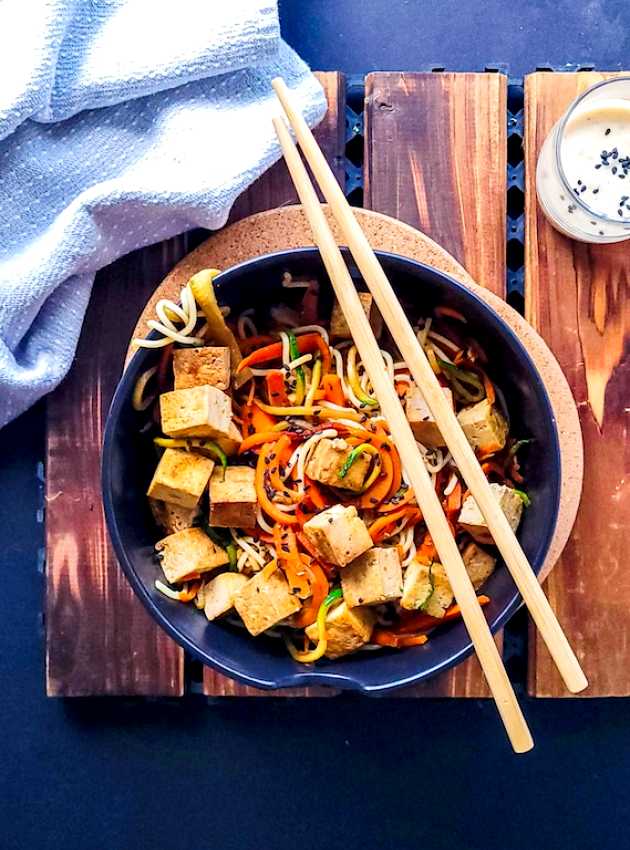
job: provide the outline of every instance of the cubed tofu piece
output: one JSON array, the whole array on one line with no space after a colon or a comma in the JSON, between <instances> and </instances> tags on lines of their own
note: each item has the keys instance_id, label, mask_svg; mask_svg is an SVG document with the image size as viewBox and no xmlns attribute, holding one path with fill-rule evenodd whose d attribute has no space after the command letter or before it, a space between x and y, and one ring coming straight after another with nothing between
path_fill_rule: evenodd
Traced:
<instances>
[{"instance_id":1,"label":"cubed tofu piece","mask_svg":"<svg viewBox=\"0 0 630 850\"><path fill-rule=\"evenodd\" d=\"M501 450L505 445L508 432L508 425L502 414L486 399L485 399L478 403L462 409L458 414L457 418L468 440L472 447L479 450L483 453L488 453Z\"/></svg>"},{"instance_id":2,"label":"cubed tofu piece","mask_svg":"<svg viewBox=\"0 0 630 850\"><path fill-rule=\"evenodd\" d=\"M348 565L341 574L341 584L345 603L351 608L363 605L378 605L401 598L403 581L400 557L396 547L373 547Z\"/></svg>"},{"instance_id":3,"label":"cubed tofu piece","mask_svg":"<svg viewBox=\"0 0 630 850\"><path fill-rule=\"evenodd\" d=\"M344 567L356 558L372 547L372 541L366 525L359 516L354 506L344 506L337 504L319 513L306 522L303 528L308 538L324 560L339 566Z\"/></svg>"},{"instance_id":4,"label":"cubed tofu piece","mask_svg":"<svg viewBox=\"0 0 630 850\"><path fill-rule=\"evenodd\" d=\"M440 447L446 445L420 390L416 384L412 383L409 387L405 396L405 405L406 415L416 440L428 447ZM442 387L442 391L452 407L453 403L452 391L446 387Z\"/></svg>"},{"instance_id":5,"label":"cubed tofu piece","mask_svg":"<svg viewBox=\"0 0 630 850\"><path fill-rule=\"evenodd\" d=\"M249 467L243 466L228 466L225 471L217 465L210 479L209 488L209 497L210 505L209 522L210 526L253 528L256 522L257 499L255 489L255 471Z\"/></svg>"},{"instance_id":6,"label":"cubed tofu piece","mask_svg":"<svg viewBox=\"0 0 630 850\"><path fill-rule=\"evenodd\" d=\"M301 604L297 596L292 594L286 579L281 571L277 569L269 575L266 568L249 580L243 588L234 598L234 606L249 632L255 637L300 610Z\"/></svg>"},{"instance_id":7,"label":"cubed tofu piece","mask_svg":"<svg viewBox=\"0 0 630 850\"><path fill-rule=\"evenodd\" d=\"M228 389L230 384L230 348L209 346L210 347L185 348L175 349L173 354L174 386L175 390L206 385L214 386L222 390Z\"/></svg>"},{"instance_id":8,"label":"cubed tofu piece","mask_svg":"<svg viewBox=\"0 0 630 850\"><path fill-rule=\"evenodd\" d=\"M338 301L335 299L330 322L330 336L331 340L352 339L352 335L349 328ZM375 336L378 338L382 331L383 324L381 315L373 301L373 297L370 293L364 292L358 293L360 302L373 330Z\"/></svg>"},{"instance_id":9,"label":"cubed tofu piece","mask_svg":"<svg viewBox=\"0 0 630 850\"><path fill-rule=\"evenodd\" d=\"M229 435L231 420L231 400L224 392L214 387L204 385L163 393L160 397L160 408L162 428L165 434L174 437L200 437L215 438Z\"/></svg>"},{"instance_id":10,"label":"cubed tofu piece","mask_svg":"<svg viewBox=\"0 0 630 850\"><path fill-rule=\"evenodd\" d=\"M305 470L307 475L312 479L329 486L336 487L358 492L362 489L365 478L371 463L371 456L366 453L361 453L349 468L344 476L340 479L339 474L348 458L352 448L343 438L331 439L325 438L318 441L310 455Z\"/></svg>"},{"instance_id":11,"label":"cubed tofu piece","mask_svg":"<svg viewBox=\"0 0 630 850\"><path fill-rule=\"evenodd\" d=\"M195 508L207 485L214 467L214 462L208 458L184 450L167 448L160 459L147 493L149 498L161 500L185 508Z\"/></svg>"},{"instance_id":12,"label":"cubed tofu piece","mask_svg":"<svg viewBox=\"0 0 630 850\"><path fill-rule=\"evenodd\" d=\"M172 584L180 582L190 577L199 575L229 563L229 558L227 552L213 543L207 535L199 528L191 528L177 532L157 542L155 546L165 576L168 582Z\"/></svg>"},{"instance_id":13,"label":"cubed tofu piece","mask_svg":"<svg viewBox=\"0 0 630 850\"><path fill-rule=\"evenodd\" d=\"M425 564L415 558L409 565L405 573L401 603L401 607L407 610L421 610L431 616L438 618L443 617L447 609L453 602L453 593L444 568L440 563Z\"/></svg>"},{"instance_id":14,"label":"cubed tofu piece","mask_svg":"<svg viewBox=\"0 0 630 850\"><path fill-rule=\"evenodd\" d=\"M241 432L233 421L229 427L227 434L223 435L219 435L215 438L215 442L220 446L225 453L229 456L236 454L243 438Z\"/></svg>"},{"instance_id":15,"label":"cubed tofu piece","mask_svg":"<svg viewBox=\"0 0 630 850\"><path fill-rule=\"evenodd\" d=\"M370 640L375 620L374 614L369 607L361 606L349 608L345 601L328 611L325 622L327 642L326 657L334 659L356 651ZM318 628L316 622L304 630L313 643L318 641Z\"/></svg>"},{"instance_id":16,"label":"cubed tofu piece","mask_svg":"<svg viewBox=\"0 0 630 850\"><path fill-rule=\"evenodd\" d=\"M497 559L476 544L471 542L465 548L462 553L462 558L468 574L475 589L479 589L491 575L495 568Z\"/></svg>"},{"instance_id":17,"label":"cubed tofu piece","mask_svg":"<svg viewBox=\"0 0 630 850\"><path fill-rule=\"evenodd\" d=\"M234 608L234 597L243 590L249 579L240 573L232 572L227 572L218 575L207 583L204 588L204 611L208 620L213 620L227 613Z\"/></svg>"},{"instance_id":18,"label":"cubed tofu piece","mask_svg":"<svg viewBox=\"0 0 630 850\"><path fill-rule=\"evenodd\" d=\"M170 534L193 527L195 522L200 515L200 510L198 506L191 508L184 508L178 505L150 498L149 502L152 513L157 524L168 534Z\"/></svg>"},{"instance_id":19,"label":"cubed tofu piece","mask_svg":"<svg viewBox=\"0 0 630 850\"><path fill-rule=\"evenodd\" d=\"M469 494L464 501L459 517L459 523L479 543L493 544L493 539L481 512L473 496ZM490 488L504 513L513 531L517 529L521 518L523 507L523 501L517 492L513 489L497 483L490 483Z\"/></svg>"}]
</instances>

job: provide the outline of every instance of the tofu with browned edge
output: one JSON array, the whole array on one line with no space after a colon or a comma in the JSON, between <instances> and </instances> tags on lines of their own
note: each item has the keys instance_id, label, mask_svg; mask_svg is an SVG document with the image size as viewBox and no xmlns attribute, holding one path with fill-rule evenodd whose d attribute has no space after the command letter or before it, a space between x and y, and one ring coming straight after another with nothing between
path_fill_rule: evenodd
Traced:
<instances>
[{"instance_id":1,"label":"tofu with browned edge","mask_svg":"<svg viewBox=\"0 0 630 850\"><path fill-rule=\"evenodd\" d=\"M376 605L393 601L401 597L403 581L400 557L396 547L373 547L349 564L341 573L341 583L344 600L350 608L362 605Z\"/></svg>"},{"instance_id":2,"label":"tofu with browned edge","mask_svg":"<svg viewBox=\"0 0 630 850\"><path fill-rule=\"evenodd\" d=\"M371 455L362 452L353 462L344 476L340 478L339 474L347 460L352 448L344 439L339 438L333 439L324 438L319 440L309 456L305 471L309 478L328 486L336 487L358 492L362 489L366 475L371 463Z\"/></svg>"},{"instance_id":3,"label":"tofu with browned edge","mask_svg":"<svg viewBox=\"0 0 630 850\"><path fill-rule=\"evenodd\" d=\"M197 386L209 385L224 390L228 389L230 384L230 351L228 347L209 346L205 347L185 348L175 349L173 354L174 386L175 390L184 389Z\"/></svg>"},{"instance_id":4,"label":"tofu with browned edge","mask_svg":"<svg viewBox=\"0 0 630 850\"><path fill-rule=\"evenodd\" d=\"M344 567L372 547L372 541L366 525L359 516L354 506L344 506L337 504L319 513L305 523L303 529L312 545L317 549L323 559L340 567Z\"/></svg>"},{"instance_id":5,"label":"tofu with browned edge","mask_svg":"<svg viewBox=\"0 0 630 850\"><path fill-rule=\"evenodd\" d=\"M243 466L229 466L224 470L217 466L210 479L209 488L209 500L210 504L209 521L210 526L252 528L256 525L257 500L255 489L255 471L249 467Z\"/></svg>"},{"instance_id":6,"label":"tofu with browned edge","mask_svg":"<svg viewBox=\"0 0 630 850\"><path fill-rule=\"evenodd\" d=\"M497 559L475 543L471 542L465 548L462 553L462 558L468 574L475 589L479 589L494 571L496 565Z\"/></svg>"},{"instance_id":7,"label":"tofu with browned edge","mask_svg":"<svg viewBox=\"0 0 630 850\"><path fill-rule=\"evenodd\" d=\"M415 438L419 442L428 447L441 447L446 445L420 390L416 384L412 382L405 396L405 409L407 418ZM446 387L442 387L442 391L452 407L453 403L452 391Z\"/></svg>"},{"instance_id":8,"label":"tofu with browned edge","mask_svg":"<svg viewBox=\"0 0 630 850\"><path fill-rule=\"evenodd\" d=\"M421 610L431 616L438 618L443 617L448 607L452 604L454 596L443 565L437 562L426 564L417 559L413 559L405 571L401 607L407 610Z\"/></svg>"},{"instance_id":9,"label":"tofu with browned edge","mask_svg":"<svg viewBox=\"0 0 630 850\"><path fill-rule=\"evenodd\" d=\"M361 606L349 608L345 601L328 611L325 622L327 644L326 657L334 659L353 652L369 642L375 622L375 615L369 607ZM318 642L318 627L316 622L305 629L308 637L314 642Z\"/></svg>"},{"instance_id":10,"label":"tofu with browned edge","mask_svg":"<svg viewBox=\"0 0 630 850\"><path fill-rule=\"evenodd\" d=\"M154 518L157 524L168 534L170 534L193 527L197 519L200 515L200 509L197 505L191 508L185 508L178 505L152 498L149 498L149 504Z\"/></svg>"},{"instance_id":11,"label":"tofu with browned edge","mask_svg":"<svg viewBox=\"0 0 630 850\"><path fill-rule=\"evenodd\" d=\"M485 454L501 450L505 445L508 432L508 426L504 417L487 398L475 404L464 408L457 415L458 420L471 446Z\"/></svg>"},{"instance_id":12,"label":"tofu with browned edge","mask_svg":"<svg viewBox=\"0 0 630 850\"><path fill-rule=\"evenodd\" d=\"M331 316L330 325L330 336L331 340L342 340L351 339L352 335L338 301L335 299ZM374 303L373 296L367 292L359 292L358 296L366 316L367 317L376 338L380 337L382 331L383 323L381 315Z\"/></svg>"},{"instance_id":13,"label":"tofu with browned edge","mask_svg":"<svg viewBox=\"0 0 630 850\"><path fill-rule=\"evenodd\" d=\"M195 508L207 485L214 467L214 461L200 455L179 449L167 448L161 457L150 485L146 494L152 499L156 499L186 508Z\"/></svg>"},{"instance_id":14,"label":"tofu with browned edge","mask_svg":"<svg viewBox=\"0 0 630 850\"><path fill-rule=\"evenodd\" d=\"M228 456L236 454L243 439L240 431L234 422L231 422L227 434L214 437L215 441Z\"/></svg>"},{"instance_id":15,"label":"tofu with browned edge","mask_svg":"<svg viewBox=\"0 0 630 850\"><path fill-rule=\"evenodd\" d=\"M235 596L244 588L248 581L248 577L236 572L226 572L218 575L207 583L203 589L204 599L204 611L208 620L214 620L233 609Z\"/></svg>"},{"instance_id":16,"label":"tofu with browned edge","mask_svg":"<svg viewBox=\"0 0 630 850\"><path fill-rule=\"evenodd\" d=\"M251 635L256 636L277 624L296 612L300 609L301 604L297 596L291 593L286 579L281 571L277 569L269 575L266 568L249 580L234 598L234 607Z\"/></svg>"},{"instance_id":17,"label":"tofu with browned edge","mask_svg":"<svg viewBox=\"0 0 630 850\"><path fill-rule=\"evenodd\" d=\"M459 523L478 543L492 544L494 542L483 516L473 496L469 494L464 501L459 517ZM512 488L496 483L491 483L489 486L514 532L517 528L521 518L523 507L523 501L517 492Z\"/></svg>"},{"instance_id":18,"label":"tofu with browned edge","mask_svg":"<svg viewBox=\"0 0 630 850\"><path fill-rule=\"evenodd\" d=\"M162 429L165 434L174 437L200 437L215 438L228 435L231 423L231 400L225 393L215 387L204 385L163 393L160 397L160 408Z\"/></svg>"},{"instance_id":19,"label":"tofu with browned edge","mask_svg":"<svg viewBox=\"0 0 630 850\"><path fill-rule=\"evenodd\" d=\"M172 584L180 582L190 577L197 576L229 563L229 558L226 551L213 543L207 535L200 528L190 528L175 533L157 542L155 546L165 576L168 582Z\"/></svg>"}]
</instances>

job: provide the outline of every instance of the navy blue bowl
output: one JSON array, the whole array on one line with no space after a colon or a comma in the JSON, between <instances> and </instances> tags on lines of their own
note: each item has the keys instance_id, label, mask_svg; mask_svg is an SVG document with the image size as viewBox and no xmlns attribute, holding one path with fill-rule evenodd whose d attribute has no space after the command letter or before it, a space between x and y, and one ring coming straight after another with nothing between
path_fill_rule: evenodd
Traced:
<instances>
[{"instance_id":1,"label":"navy blue bowl","mask_svg":"<svg viewBox=\"0 0 630 850\"><path fill-rule=\"evenodd\" d=\"M325 659L310 667L292 661L281 641L265 638L252 639L244 630L222 623L209 623L196 608L169 600L153 588L159 571L152 548L159 535L144 496L156 463L150 441L138 434L138 414L132 409L131 394L138 375L156 361L157 351L142 349L135 354L116 391L106 423L102 463L102 483L106 519L116 555L130 583L155 620L190 654L234 679L259 688L278 688L311 685L327 685L366 692L380 692L419 682L460 662L473 650L462 622L443 627L426 645L398 651L365 652L332 662ZM514 436L534 438L524 455L523 469L532 503L525 513L517 535L535 571L540 571L554 530L559 502L560 478L559 444L553 413L541 379L525 349L507 324L482 300L454 280L436 270L400 256L379 251L379 257L401 301L415 307L414 313L427 312L438 303L455 308L467 316L470 333L481 342L490 359L489 373L503 393ZM231 307L233 314L247 308L287 300L280 283L284 271L327 279L317 249L305 248L276 253L246 262L222 273L215 282L220 302ZM522 602L505 567L496 570L483 589L492 599L485 611L493 632L501 628ZM353 278L361 278L346 253Z\"/></svg>"}]
</instances>

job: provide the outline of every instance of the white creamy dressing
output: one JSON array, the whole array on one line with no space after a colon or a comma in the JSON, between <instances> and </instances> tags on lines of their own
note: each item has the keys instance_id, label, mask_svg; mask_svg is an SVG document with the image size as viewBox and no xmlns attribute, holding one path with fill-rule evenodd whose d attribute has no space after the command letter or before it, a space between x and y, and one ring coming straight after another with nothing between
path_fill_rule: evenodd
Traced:
<instances>
[{"instance_id":1,"label":"white creamy dressing","mask_svg":"<svg viewBox=\"0 0 630 850\"><path fill-rule=\"evenodd\" d=\"M630 101L622 98L601 98L578 106L565 126L560 154L565 175L575 196L597 214L621 222L630 218Z\"/></svg>"}]
</instances>

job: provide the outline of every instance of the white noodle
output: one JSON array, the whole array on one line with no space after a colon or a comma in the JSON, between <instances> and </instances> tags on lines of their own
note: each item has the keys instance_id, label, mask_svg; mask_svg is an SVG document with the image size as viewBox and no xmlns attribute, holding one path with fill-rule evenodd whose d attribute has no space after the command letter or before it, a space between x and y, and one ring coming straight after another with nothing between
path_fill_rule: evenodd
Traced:
<instances>
[{"instance_id":1,"label":"white noodle","mask_svg":"<svg viewBox=\"0 0 630 850\"><path fill-rule=\"evenodd\" d=\"M444 491L444 496L448 496L452 493L455 488L457 484L458 480L457 476L453 473L452 473L448 483Z\"/></svg>"},{"instance_id":2,"label":"white noodle","mask_svg":"<svg viewBox=\"0 0 630 850\"><path fill-rule=\"evenodd\" d=\"M300 356L292 361L288 362L288 368L292 370L307 363L312 360L312 354L308 353Z\"/></svg>"},{"instance_id":3,"label":"white noodle","mask_svg":"<svg viewBox=\"0 0 630 850\"><path fill-rule=\"evenodd\" d=\"M417 336L418 339L423 348L426 346L427 338L432 322L432 318L429 318L424 321L423 327L418 331Z\"/></svg>"},{"instance_id":4,"label":"white noodle","mask_svg":"<svg viewBox=\"0 0 630 850\"><path fill-rule=\"evenodd\" d=\"M289 338L286 332L280 330L279 334L281 339L282 345L282 359L283 365L288 366L290 359L290 347Z\"/></svg>"},{"instance_id":5,"label":"white noodle","mask_svg":"<svg viewBox=\"0 0 630 850\"><path fill-rule=\"evenodd\" d=\"M394 362L391 354L384 350L379 350L385 362L386 367L389 377L392 382L394 381L394 375L395 371Z\"/></svg>"},{"instance_id":6,"label":"white noodle","mask_svg":"<svg viewBox=\"0 0 630 850\"><path fill-rule=\"evenodd\" d=\"M431 341L430 345L433 350L438 357L444 361L448 363L453 364L452 359L439 347L434 343L436 342Z\"/></svg>"},{"instance_id":7,"label":"white noodle","mask_svg":"<svg viewBox=\"0 0 630 850\"><path fill-rule=\"evenodd\" d=\"M326 343L329 344L329 337L328 333L325 328L320 325L306 325L293 328L293 333L297 335L298 334L307 333L311 332L320 334Z\"/></svg>"},{"instance_id":8,"label":"white noodle","mask_svg":"<svg viewBox=\"0 0 630 850\"><path fill-rule=\"evenodd\" d=\"M455 343L446 337L434 331L429 331L428 337L433 340L436 340L450 348L456 352L460 350L460 346Z\"/></svg>"},{"instance_id":9,"label":"white noodle","mask_svg":"<svg viewBox=\"0 0 630 850\"><path fill-rule=\"evenodd\" d=\"M273 527L269 525L263 514L261 507L258 504L257 509L257 520L258 524L265 532L269 533L273 533Z\"/></svg>"}]
</instances>

